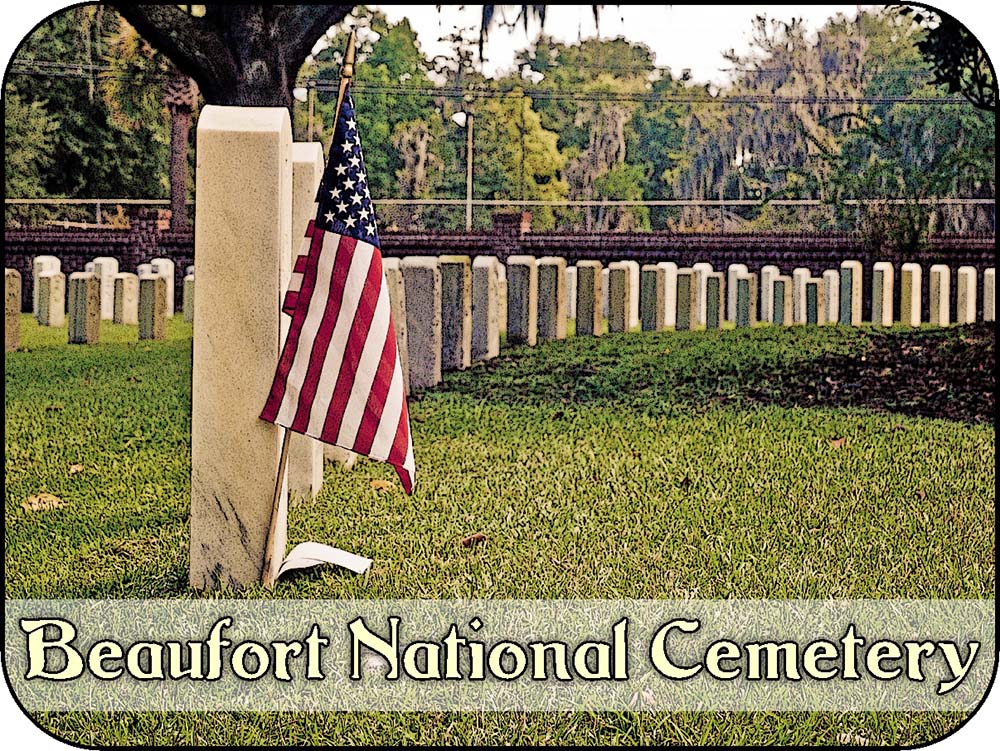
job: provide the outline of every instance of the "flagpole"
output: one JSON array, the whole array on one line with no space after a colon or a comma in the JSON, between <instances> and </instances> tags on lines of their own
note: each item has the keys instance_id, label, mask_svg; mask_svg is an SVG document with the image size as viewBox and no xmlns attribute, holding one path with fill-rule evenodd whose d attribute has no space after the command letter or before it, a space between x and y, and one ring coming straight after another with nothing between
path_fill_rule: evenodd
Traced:
<instances>
[{"instance_id":1,"label":"flagpole","mask_svg":"<svg viewBox=\"0 0 1000 751\"><path fill-rule=\"evenodd\" d=\"M265 555L261 578L262 585L267 588L272 588L275 580L271 573L272 563L275 553L274 546L276 530L280 513L280 497L286 471L289 448L290 431L284 428L280 456L272 501L271 517L265 545ZM335 132L339 119L344 99L354 72L356 53L356 32L352 29L349 35L344 55L334 121Z\"/></svg>"},{"instance_id":2,"label":"flagpole","mask_svg":"<svg viewBox=\"0 0 1000 751\"><path fill-rule=\"evenodd\" d=\"M262 572L262 584L267 588L273 587L275 579L271 574L272 562L274 555L274 540L280 512L280 503L281 491L286 471L290 441L289 440L291 431L284 429L276 482L273 495L271 517L265 547L265 557Z\"/></svg>"},{"instance_id":3,"label":"flagpole","mask_svg":"<svg viewBox=\"0 0 1000 751\"><path fill-rule=\"evenodd\" d=\"M334 125L335 129L339 119L342 106L347 90L353 76L356 54L356 32L352 29L349 35L345 51L343 64L341 70L341 75L337 101L335 111Z\"/></svg>"}]
</instances>

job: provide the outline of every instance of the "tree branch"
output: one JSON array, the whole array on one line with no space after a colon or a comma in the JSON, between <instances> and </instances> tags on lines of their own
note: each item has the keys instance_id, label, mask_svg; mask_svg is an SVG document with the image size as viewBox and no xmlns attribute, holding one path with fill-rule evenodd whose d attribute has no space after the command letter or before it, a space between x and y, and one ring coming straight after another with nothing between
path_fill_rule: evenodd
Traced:
<instances>
[{"instance_id":1,"label":"tree branch","mask_svg":"<svg viewBox=\"0 0 1000 751\"><path fill-rule=\"evenodd\" d=\"M281 30L286 63L289 67L287 72L290 80L294 80L300 67L316 43L330 27L342 21L353 9L354 5L285 5L275 7L275 15L276 26Z\"/></svg>"},{"instance_id":2,"label":"tree branch","mask_svg":"<svg viewBox=\"0 0 1000 751\"><path fill-rule=\"evenodd\" d=\"M142 36L167 57L182 72L195 80L209 101L214 100L216 93L222 91L236 79L236 66L222 35L211 24L207 17L198 19L174 5L145 5L115 4L115 8Z\"/></svg>"}]
</instances>

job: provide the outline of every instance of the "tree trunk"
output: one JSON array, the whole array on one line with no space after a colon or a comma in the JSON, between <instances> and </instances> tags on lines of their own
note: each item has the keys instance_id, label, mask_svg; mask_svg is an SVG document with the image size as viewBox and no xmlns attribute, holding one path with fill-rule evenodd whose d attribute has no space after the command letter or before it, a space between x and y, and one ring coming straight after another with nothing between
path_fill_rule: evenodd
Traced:
<instances>
[{"instance_id":1,"label":"tree trunk","mask_svg":"<svg viewBox=\"0 0 1000 751\"><path fill-rule=\"evenodd\" d=\"M174 75L165 83L164 100L170 116L170 144L168 177L169 175L171 217L170 224L170 231L184 232L190 229L186 207L189 170L188 153L191 124L198 97L198 88L192 79L182 75Z\"/></svg>"},{"instance_id":2,"label":"tree trunk","mask_svg":"<svg viewBox=\"0 0 1000 751\"><path fill-rule=\"evenodd\" d=\"M292 91L299 69L314 45L330 27L343 19L352 9L352 5L205 5L203 15L195 16L189 11L193 6L119 4L115 7L143 36L169 58L178 69L196 81L206 101L211 104L292 108L294 100Z\"/></svg>"},{"instance_id":3,"label":"tree trunk","mask_svg":"<svg viewBox=\"0 0 1000 751\"><path fill-rule=\"evenodd\" d=\"M188 152L192 115L192 109L187 106L170 105L170 148L169 163L170 207L171 211L170 230L174 232L185 232L191 230L187 214L187 186L189 171Z\"/></svg>"}]
</instances>

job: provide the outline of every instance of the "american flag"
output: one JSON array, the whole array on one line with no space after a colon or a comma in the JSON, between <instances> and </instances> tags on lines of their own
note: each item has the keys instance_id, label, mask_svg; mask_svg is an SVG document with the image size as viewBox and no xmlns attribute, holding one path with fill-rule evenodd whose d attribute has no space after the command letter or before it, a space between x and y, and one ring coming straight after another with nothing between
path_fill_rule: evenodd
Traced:
<instances>
[{"instance_id":1,"label":"american flag","mask_svg":"<svg viewBox=\"0 0 1000 751\"><path fill-rule=\"evenodd\" d=\"M412 493L415 467L403 381L382 262L378 232L352 99L348 93L344 99L317 199L317 217L308 224L282 307L292 320L269 395L260 419L393 465L407 493Z\"/></svg>"}]
</instances>

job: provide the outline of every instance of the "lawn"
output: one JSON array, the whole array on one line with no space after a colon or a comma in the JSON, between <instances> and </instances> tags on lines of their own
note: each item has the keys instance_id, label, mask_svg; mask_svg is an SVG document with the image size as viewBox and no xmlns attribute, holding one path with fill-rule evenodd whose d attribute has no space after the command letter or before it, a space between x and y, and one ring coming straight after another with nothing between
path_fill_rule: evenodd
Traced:
<instances>
[{"instance_id":1,"label":"lawn","mask_svg":"<svg viewBox=\"0 0 1000 751\"><path fill-rule=\"evenodd\" d=\"M447 376L442 387L411 398L411 414L418 475L414 496L377 490L372 480L395 480L391 468L362 460L349 473L329 465L321 496L291 512L289 539L324 541L369 556L376 562L362 577L322 569L281 581L273 592L252 588L245 597L316 598L994 598L994 331L982 326L934 330L806 328L614 335L507 350L496 361ZM168 598L201 596L187 588L191 329L178 318L170 322L167 342L135 342L135 328L104 325L101 345L68 347L65 330L43 330L25 315L22 350L5 356L5 581L7 598ZM774 713L722 714L329 714L91 715L73 712L37 718L59 735L82 743L306 743L310 742L481 743L834 743L863 738L874 744L915 743L940 736L961 719L959 715ZM25 511L21 502L45 491L64 504L46 511ZM478 531L486 542L465 548L461 539Z\"/></svg>"}]
</instances>

